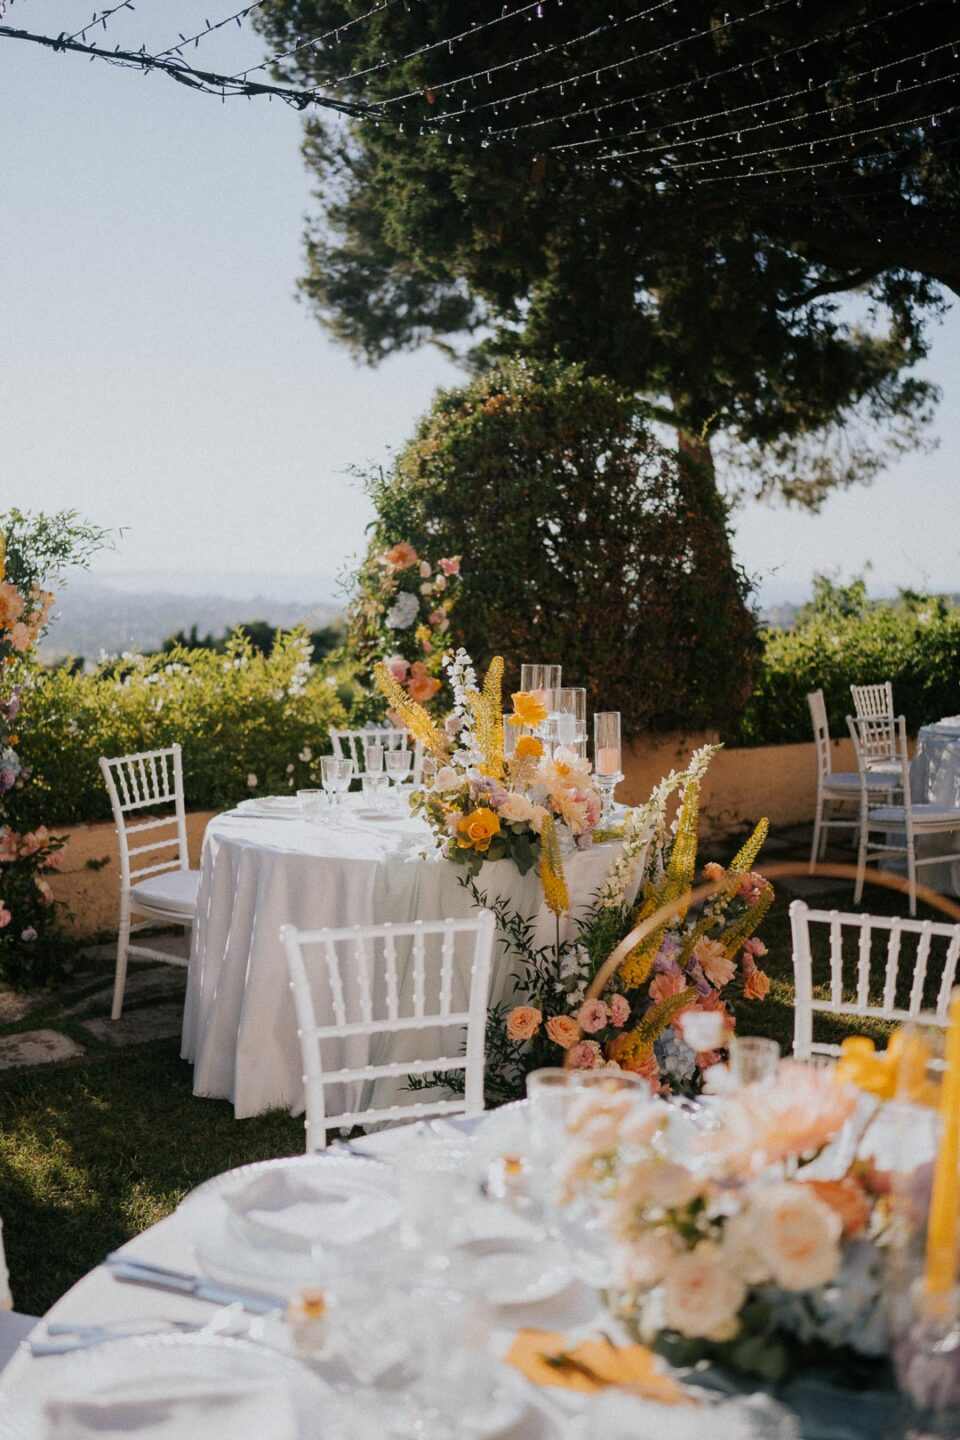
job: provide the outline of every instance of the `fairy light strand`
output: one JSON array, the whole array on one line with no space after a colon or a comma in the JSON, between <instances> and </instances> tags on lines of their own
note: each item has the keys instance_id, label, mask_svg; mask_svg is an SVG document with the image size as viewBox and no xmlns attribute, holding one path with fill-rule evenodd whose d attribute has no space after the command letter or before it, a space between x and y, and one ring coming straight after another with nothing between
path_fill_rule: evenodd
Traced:
<instances>
[{"instance_id":1,"label":"fairy light strand","mask_svg":"<svg viewBox=\"0 0 960 1440\"><path fill-rule=\"evenodd\" d=\"M153 58L158 59L175 54L180 54L192 45L196 48L201 41L216 32L233 23L241 26L244 19L263 4L265 0L254 0L236 12L212 24L208 21L204 29L191 36L187 37L180 35L180 43L155 53Z\"/></svg>"},{"instance_id":2,"label":"fairy light strand","mask_svg":"<svg viewBox=\"0 0 960 1440\"><path fill-rule=\"evenodd\" d=\"M98 27L106 28L106 21L120 10L134 10L133 0L121 0L119 3L101 12L94 12L92 19L84 28L67 37L68 41L84 40L89 31Z\"/></svg>"},{"instance_id":3,"label":"fairy light strand","mask_svg":"<svg viewBox=\"0 0 960 1440\"><path fill-rule=\"evenodd\" d=\"M341 35L364 21L394 5L398 0L379 0L381 1L362 14L326 31L322 34L300 42L289 50L272 55L262 62L239 73L231 78L235 80L244 80L250 75L277 65L281 62L312 48L318 47L333 38L338 40Z\"/></svg>"}]
</instances>

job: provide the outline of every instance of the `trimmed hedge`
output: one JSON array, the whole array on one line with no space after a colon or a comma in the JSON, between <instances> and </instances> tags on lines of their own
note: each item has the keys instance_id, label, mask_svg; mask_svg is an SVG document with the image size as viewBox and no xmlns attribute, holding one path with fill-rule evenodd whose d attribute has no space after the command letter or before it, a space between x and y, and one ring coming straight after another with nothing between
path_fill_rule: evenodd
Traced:
<instances>
[{"instance_id":1,"label":"trimmed hedge","mask_svg":"<svg viewBox=\"0 0 960 1440\"><path fill-rule=\"evenodd\" d=\"M750 702L738 725L724 737L731 743L751 746L806 741L812 736L806 693L822 687L832 736L840 739L847 735L845 717L853 711L850 685L892 681L896 713L904 715L911 734L924 724L960 712L960 610L945 598L903 592L896 603L868 602L862 581L837 589L818 576L813 604L802 611L796 629L764 631L763 649Z\"/></svg>"},{"instance_id":2,"label":"trimmed hedge","mask_svg":"<svg viewBox=\"0 0 960 1440\"><path fill-rule=\"evenodd\" d=\"M37 667L23 699L21 741L22 761L33 769L33 783L17 796L11 820L22 831L42 820L59 825L109 818L110 809L98 762L101 755L113 756L182 743L186 802L191 809L223 809L252 794L279 793L317 782L318 756L329 749L329 728L346 720L334 679L309 664L311 644L305 630L279 636L270 656L258 652L242 634L234 634L223 653L181 647L154 657L126 655L87 674Z\"/></svg>"}]
</instances>

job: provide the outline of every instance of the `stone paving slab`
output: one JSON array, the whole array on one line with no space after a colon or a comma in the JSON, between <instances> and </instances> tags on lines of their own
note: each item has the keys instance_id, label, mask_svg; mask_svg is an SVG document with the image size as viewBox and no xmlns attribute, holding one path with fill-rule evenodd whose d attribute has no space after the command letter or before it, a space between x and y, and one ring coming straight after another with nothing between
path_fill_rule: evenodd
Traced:
<instances>
[{"instance_id":1,"label":"stone paving slab","mask_svg":"<svg viewBox=\"0 0 960 1440\"><path fill-rule=\"evenodd\" d=\"M67 1036L51 1029L38 1029L0 1038L0 1069L6 1069L50 1063L74 1058L84 1053L83 1047Z\"/></svg>"},{"instance_id":2,"label":"stone paving slab","mask_svg":"<svg viewBox=\"0 0 960 1440\"><path fill-rule=\"evenodd\" d=\"M21 994L10 988L0 988L0 1026L15 1024L34 1012L55 1003L55 997L46 993Z\"/></svg>"},{"instance_id":3,"label":"stone paving slab","mask_svg":"<svg viewBox=\"0 0 960 1440\"><path fill-rule=\"evenodd\" d=\"M78 1022L82 1028L101 1042L116 1047L179 1036L182 1030L183 1008L182 1003L169 1003L124 1012L116 1022L108 1017L95 1017Z\"/></svg>"},{"instance_id":4,"label":"stone paving slab","mask_svg":"<svg viewBox=\"0 0 960 1440\"><path fill-rule=\"evenodd\" d=\"M124 1007L145 1000L163 1001L168 999L182 1003L186 987L186 968L162 965L146 970L127 974L124 996ZM97 991L63 1010L64 1016L81 1017L103 1013L109 1014L112 1003L114 979L112 973Z\"/></svg>"}]
</instances>

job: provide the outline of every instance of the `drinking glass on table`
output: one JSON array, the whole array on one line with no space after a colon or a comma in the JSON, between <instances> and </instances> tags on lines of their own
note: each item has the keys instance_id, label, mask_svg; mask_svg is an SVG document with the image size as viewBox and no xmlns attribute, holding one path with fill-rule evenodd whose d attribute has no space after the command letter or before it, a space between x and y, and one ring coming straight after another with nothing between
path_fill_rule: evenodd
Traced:
<instances>
[{"instance_id":1,"label":"drinking glass on table","mask_svg":"<svg viewBox=\"0 0 960 1440\"><path fill-rule=\"evenodd\" d=\"M774 1040L756 1036L733 1037L729 1043L729 1076L736 1085L762 1083L774 1079L781 1059L779 1044Z\"/></svg>"},{"instance_id":2,"label":"drinking glass on table","mask_svg":"<svg viewBox=\"0 0 960 1440\"><path fill-rule=\"evenodd\" d=\"M406 748L388 751L385 757L388 777L393 784L395 795L399 797L399 789L401 784L410 773L412 758L410 751Z\"/></svg>"},{"instance_id":3,"label":"drinking glass on table","mask_svg":"<svg viewBox=\"0 0 960 1440\"><path fill-rule=\"evenodd\" d=\"M354 761L350 759L337 758L336 787L337 803L340 803L340 798L349 791L354 771Z\"/></svg>"},{"instance_id":4,"label":"drinking glass on table","mask_svg":"<svg viewBox=\"0 0 960 1440\"><path fill-rule=\"evenodd\" d=\"M364 742L363 750L364 758L364 771L366 775L377 776L383 773L384 750L383 743L376 741Z\"/></svg>"},{"instance_id":5,"label":"drinking glass on table","mask_svg":"<svg viewBox=\"0 0 960 1440\"><path fill-rule=\"evenodd\" d=\"M319 788L298 789L297 794L301 818L307 821L316 821L320 819L324 811L327 800L323 790Z\"/></svg>"},{"instance_id":6,"label":"drinking glass on table","mask_svg":"<svg viewBox=\"0 0 960 1440\"><path fill-rule=\"evenodd\" d=\"M365 805L372 811L380 811L383 807L382 801L385 789L388 782L387 777L381 774L364 773L361 777L362 792Z\"/></svg>"},{"instance_id":7,"label":"drinking glass on table","mask_svg":"<svg viewBox=\"0 0 960 1440\"><path fill-rule=\"evenodd\" d=\"M335 755L321 757L321 778L323 789L327 794L331 804L336 804L339 792L340 757Z\"/></svg>"}]
</instances>

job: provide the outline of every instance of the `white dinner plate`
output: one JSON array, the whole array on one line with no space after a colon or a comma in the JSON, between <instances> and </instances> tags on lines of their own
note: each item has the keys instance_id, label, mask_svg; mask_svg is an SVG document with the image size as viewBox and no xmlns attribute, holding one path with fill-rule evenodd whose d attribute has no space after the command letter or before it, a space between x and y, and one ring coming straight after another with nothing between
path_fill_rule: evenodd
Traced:
<instances>
[{"instance_id":1,"label":"white dinner plate","mask_svg":"<svg viewBox=\"0 0 960 1440\"><path fill-rule=\"evenodd\" d=\"M350 1156L306 1155L244 1166L211 1179L184 1198L178 1210L202 1271L223 1282L248 1284L277 1293L291 1294L312 1283L315 1268L314 1247L361 1245L397 1224L401 1214L395 1175L387 1165Z\"/></svg>"},{"instance_id":2,"label":"white dinner plate","mask_svg":"<svg viewBox=\"0 0 960 1440\"><path fill-rule=\"evenodd\" d=\"M561 1246L527 1234L482 1236L468 1239L457 1246L457 1251L468 1258L472 1282L491 1304L500 1308L538 1304L561 1294L574 1279Z\"/></svg>"},{"instance_id":3,"label":"white dinner plate","mask_svg":"<svg viewBox=\"0 0 960 1440\"><path fill-rule=\"evenodd\" d=\"M0 1397L0 1437L4 1440L58 1440L115 1431L143 1438L203 1435L208 1440L262 1440L265 1405L270 1415L270 1433L277 1440L307 1440L315 1435L318 1412L333 1421L326 1433L347 1440L365 1440L360 1416L316 1374L291 1357L243 1340L203 1333L195 1335L128 1337L107 1342L89 1350L36 1361L11 1397Z\"/></svg>"}]
</instances>

